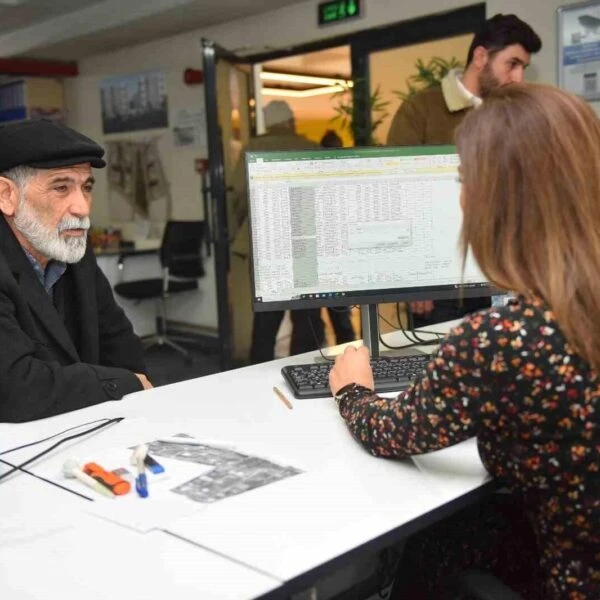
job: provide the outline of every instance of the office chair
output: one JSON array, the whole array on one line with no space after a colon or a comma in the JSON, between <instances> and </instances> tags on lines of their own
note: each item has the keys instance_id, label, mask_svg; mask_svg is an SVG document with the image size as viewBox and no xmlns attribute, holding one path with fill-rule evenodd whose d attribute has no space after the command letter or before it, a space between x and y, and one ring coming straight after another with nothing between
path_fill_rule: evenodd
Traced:
<instances>
[{"instance_id":1,"label":"office chair","mask_svg":"<svg viewBox=\"0 0 600 600\"><path fill-rule=\"evenodd\" d=\"M152 299L157 300L156 333L144 341L145 348L165 344L182 354L186 361L191 361L190 353L167 336L166 300L170 295L198 289L198 278L205 276L201 252L205 228L205 221L169 221L166 225L159 253L163 277L130 281L119 283L114 286L115 293L124 298L137 301Z\"/></svg>"}]
</instances>

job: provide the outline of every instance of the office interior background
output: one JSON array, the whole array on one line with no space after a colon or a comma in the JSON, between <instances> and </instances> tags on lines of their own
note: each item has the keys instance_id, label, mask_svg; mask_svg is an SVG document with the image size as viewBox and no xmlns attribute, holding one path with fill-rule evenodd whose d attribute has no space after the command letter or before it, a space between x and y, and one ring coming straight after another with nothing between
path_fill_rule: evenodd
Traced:
<instances>
[{"instance_id":1,"label":"office interior background","mask_svg":"<svg viewBox=\"0 0 600 600\"><path fill-rule=\"evenodd\" d=\"M206 244L205 275L199 281L199 290L168 299L168 324L192 340L201 339L208 370L166 370L179 379L245 362L245 343L230 332L239 300L227 292L227 231L214 227L216 206L227 201L230 176L250 135L263 132L262 107L271 100L286 100L294 112L298 132L318 142L327 129L335 129L347 147L354 143L350 130L335 118L337 106L351 102L351 83L361 86L368 80L368 93L387 105L370 119L382 118L370 142L384 144L389 125L417 61L434 57L464 61L474 23L496 13L516 13L540 34L544 46L526 73L530 81L557 83L557 8L574 3L563 0L493 0L483 3L435 0L362 0L360 18L318 26L318 1L271 0L249 3L239 0L163 0L123 3L116 0L0 1L0 51L4 59L0 77L3 119L56 117L107 147L109 168L97 172L92 219L96 231L119 232L122 239L150 251L119 262L117 254L99 255L99 263L113 285L126 279L155 276L158 263L151 251L158 247L166 220L204 220L213 225ZM153 168L154 188L141 205L134 189L127 194L117 180L121 162L138 155ZM218 98L219 141L211 140L202 39L212 41L217 47L215 93ZM141 337L154 334L156 309L153 303L119 299ZM108 122L115 111L155 109L159 121L139 122L125 131ZM221 144L225 192L220 198L215 184L209 192L214 143ZM268 73L325 78L311 83L275 80ZM287 353L285 321L277 348L278 356ZM347 94L334 95L336 89L347 89ZM167 354L157 356L158 363L167 360ZM210 363L210 353L222 355ZM339 82L332 90L329 78Z\"/></svg>"},{"instance_id":2,"label":"office interior background","mask_svg":"<svg viewBox=\"0 0 600 600\"><path fill-rule=\"evenodd\" d=\"M435 58L464 60L472 36L468 23L461 32L460 10L474 22L498 13L515 13L541 36L544 48L534 56L526 77L531 81L556 84L558 75L557 9L580 0L489 0L483 3L466 0L362 0L361 15L357 19L319 26L317 17L320 0L57 0L0 0L0 118L7 120L42 116L59 119L107 147L109 168L96 171L92 223L97 232L119 232L123 241L133 242L140 253L123 258L118 252L98 252L99 263L112 284L161 274L156 253L166 220L203 220L210 224L204 255L205 275L198 280L198 289L167 299L168 324L193 357L191 366L168 348L149 349L150 378L158 385L202 375L244 363L246 347L231 330L240 299L227 294L226 254L228 241L215 225L215 210L236 190L210 191L211 149L220 143L226 188L249 136L265 131L260 109L272 100L285 100L293 110L298 132L318 143L327 129L334 129L348 147L355 139L336 117L336 106L350 101L351 93L335 96L335 90L307 94L305 90L330 87L330 79L341 81L344 90L368 74L368 92L387 106L372 118L383 118L374 133L374 143L385 143L390 122L419 60ZM218 97L220 140L210 140L202 39L209 40L233 55L217 65L216 90ZM155 191L146 198L144 207L137 203L135 190L126 190L114 179L129 152L154 165ZM127 130L107 126L107 107L128 111L136 101L161 113L159 121ZM155 303L118 298L140 336L147 337L155 333ZM333 581L324 581L318 597L334 597L349 581L363 579L377 564L352 566ZM284 356L289 350L289 321L284 321L275 354ZM323 78L322 82L288 82L270 78L269 73ZM446 13L458 14L448 32L444 28ZM333 343L331 328L327 329L327 343ZM359 335L356 315L352 322ZM600 101L593 108L600 114Z\"/></svg>"}]
</instances>

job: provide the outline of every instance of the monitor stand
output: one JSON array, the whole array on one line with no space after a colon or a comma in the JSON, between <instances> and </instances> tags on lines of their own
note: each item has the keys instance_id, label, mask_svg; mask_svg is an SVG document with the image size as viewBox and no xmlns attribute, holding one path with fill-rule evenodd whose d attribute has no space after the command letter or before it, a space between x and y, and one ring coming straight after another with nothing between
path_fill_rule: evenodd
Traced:
<instances>
[{"instance_id":1,"label":"monitor stand","mask_svg":"<svg viewBox=\"0 0 600 600\"><path fill-rule=\"evenodd\" d=\"M379 322L378 305L375 304L360 305L361 327L362 329L363 343L368 349L371 357L375 358L380 356L379 344Z\"/></svg>"}]
</instances>

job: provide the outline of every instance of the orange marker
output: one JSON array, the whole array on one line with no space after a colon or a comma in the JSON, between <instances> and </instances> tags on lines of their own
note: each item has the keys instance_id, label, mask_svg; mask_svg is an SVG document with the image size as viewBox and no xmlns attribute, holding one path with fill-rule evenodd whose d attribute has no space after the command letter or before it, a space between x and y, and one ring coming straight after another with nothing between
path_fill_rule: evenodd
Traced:
<instances>
[{"instance_id":1,"label":"orange marker","mask_svg":"<svg viewBox=\"0 0 600 600\"><path fill-rule=\"evenodd\" d=\"M106 470L96 463L91 462L84 465L83 470L84 472L105 486L116 495L123 495L128 493L131 488L131 484L127 481L114 473Z\"/></svg>"}]
</instances>

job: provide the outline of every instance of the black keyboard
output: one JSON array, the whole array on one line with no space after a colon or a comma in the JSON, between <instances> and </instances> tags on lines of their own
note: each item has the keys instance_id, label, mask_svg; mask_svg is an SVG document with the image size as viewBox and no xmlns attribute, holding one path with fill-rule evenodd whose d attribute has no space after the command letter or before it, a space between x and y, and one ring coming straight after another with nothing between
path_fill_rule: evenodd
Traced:
<instances>
[{"instance_id":1,"label":"black keyboard","mask_svg":"<svg viewBox=\"0 0 600 600\"><path fill-rule=\"evenodd\" d=\"M375 385L375 391L379 393L399 391L408 388L413 379L421 373L431 359L431 355L425 354L418 355L372 358L370 362L373 370ZM332 367L333 362L284 366L282 370L282 374L296 398L314 398L327 397L332 395L329 385L329 372Z\"/></svg>"}]
</instances>

